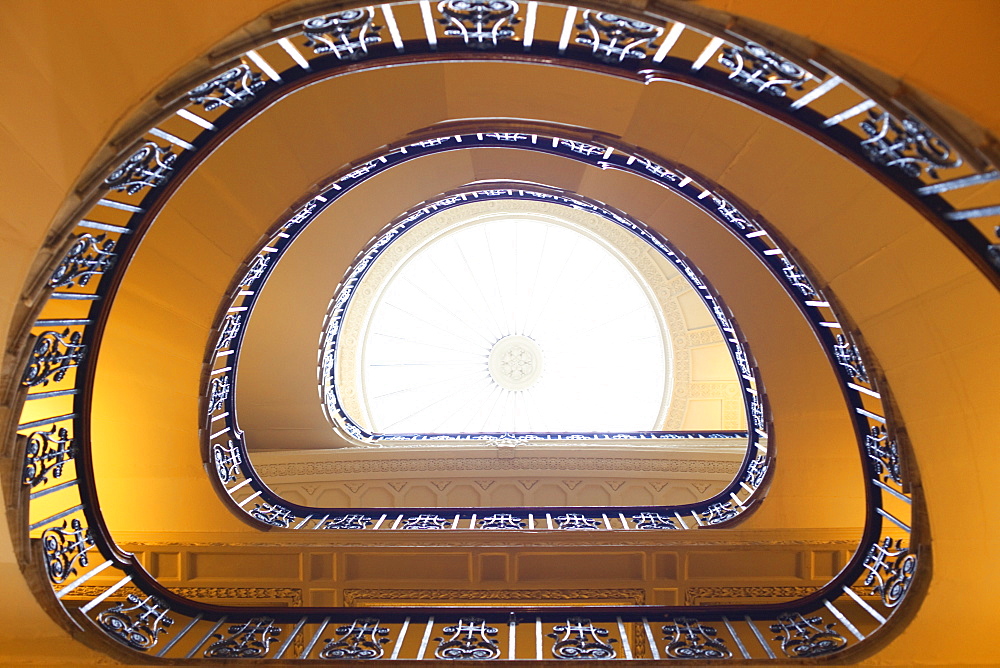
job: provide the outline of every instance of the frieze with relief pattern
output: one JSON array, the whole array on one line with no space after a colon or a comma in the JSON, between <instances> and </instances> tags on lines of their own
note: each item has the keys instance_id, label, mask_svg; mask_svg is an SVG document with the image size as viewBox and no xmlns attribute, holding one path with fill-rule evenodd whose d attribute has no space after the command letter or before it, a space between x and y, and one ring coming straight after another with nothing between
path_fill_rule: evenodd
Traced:
<instances>
[{"instance_id":1,"label":"frieze with relief pattern","mask_svg":"<svg viewBox=\"0 0 1000 668\"><path fill-rule=\"evenodd\" d=\"M350 474L355 473L385 473L431 471L482 470L577 470L580 466L581 459L561 458L519 458L505 459L483 458L443 459L372 460L333 462L307 462L283 464L263 464L255 467L259 475L269 479L305 475ZM583 460L589 470L677 472L733 474L739 467L738 462L702 460L658 460L631 458L596 458Z\"/></svg>"}]
</instances>

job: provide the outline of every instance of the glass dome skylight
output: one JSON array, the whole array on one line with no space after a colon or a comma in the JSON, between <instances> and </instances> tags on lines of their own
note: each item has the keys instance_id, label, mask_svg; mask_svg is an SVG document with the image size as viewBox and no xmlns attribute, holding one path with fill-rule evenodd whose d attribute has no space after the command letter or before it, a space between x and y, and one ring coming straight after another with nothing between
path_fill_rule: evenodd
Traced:
<instances>
[{"instance_id":1,"label":"glass dome skylight","mask_svg":"<svg viewBox=\"0 0 1000 668\"><path fill-rule=\"evenodd\" d=\"M660 252L634 232L595 213L546 202L510 200L462 204L392 228L361 255L333 303L327 325L323 358L323 389L328 414L337 428L356 438L367 433L389 438L410 435L537 433L596 434L648 432L662 429L672 390L671 336L650 280L665 281L652 258Z\"/></svg>"},{"instance_id":2,"label":"glass dome skylight","mask_svg":"<svg viewBox=\"0 0 1000 668\"><path fill-rule=\"evenodd\" d=\"M666 338L648 289L631 265L599 238L565 222L510 215L473 223L448 231L415 251L389 279L375 305L363 335L360 378L367 421L372 431L384 433L429 433L631 431L656 429L666 393Z\"/></svg>"}]
</instances>

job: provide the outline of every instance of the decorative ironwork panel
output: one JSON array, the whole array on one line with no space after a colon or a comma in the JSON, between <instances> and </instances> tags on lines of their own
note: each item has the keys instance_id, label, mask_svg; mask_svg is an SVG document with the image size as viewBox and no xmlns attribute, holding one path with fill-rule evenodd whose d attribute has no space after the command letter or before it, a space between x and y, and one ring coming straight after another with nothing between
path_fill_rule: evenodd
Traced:
<instances>
[{"instance_id":1,"label":"decorative ironwork panel","mask_svg":"<svg viewBox=\"0 0 1000 668\"><path fill-rule=\"evenodd\" d=\"M818 293L803 272L796 265L792 263L784 256L782 256L782 271L788 283L797 289L805 297L817 297Z\"/></svg>"},{"instance_id":2,"label":"decorative ironwork panel","mask_svg":"<svg viewBox=\"0 0 1000 668\"><path fill-rule=\"evenodd\" d=\"M211 414L223 408L226 400L229 397L231 388L230 380L228 376L213 377L210 383L209 392L209 403L207 413Z\"/></svg>"},{"instance_id":3,"label":"decorative ironwork panel","mask_svg":"<svg viewBox=\"0 0 1000 668\"><path fill-rule=\"evenodd\" d=\"M47 431L34 431L28 435L27 440L24 472L22 482L33 487L46 483L49 475L56 479L61 477L64 464L75 457L79 451L74 438L70 437L68 428L54 425Z\"/></svg>"},{"instance_id":4,"label":"decorative ironwork panel","mask_svg":"<svg viewBox=\"0 0 1000 668\"><path fill-rule=\"evenodd\" d=\"M681 617L674 619L672 623L661 627L667 635L665 639L670 641L665 649L667 656L671 658L686 659L727 659L732 657L732 653L725 645L724 640L717 638L716 628L699 623L697 619Z\"/></svg>"},{"instance_id":5,"label":"decorative ironwork panel","mask_svg":"<svg viewBox=\"0 0 1000 668\"><path fill-rule=\"evenodd\" d=\"M51 382L60 382L70 369L79 365L84 357L86 348L82 341L84 333L67 328L60 333L56 331L45 331L38 336L31 353L28 364L22 379L22 385L30 387L47 385Z\"/></svg>"},{"instance_id":6,"label":"decorative ironwork panel","mask_svg":"<svg viewBox=\"0 0 1000 668\"><path fill-rule=\"evenodd\" d=\"M174 619L167 616L169 609L166 603L152 595L142 599L133 594L128 594L126 601L119 603L99 614L97 618L98 625L110 635L130 647L140 651L146 651L156 645L159 635L174 623Z\"/></svg>"},{"instance_id":7,"label":"decorative ironwork panel","mask_svg":"<svg viewBox=\"0 0 1000 668\"><path fill-rule=\"evenodd\" d=\"M288 528L295 516L292 511L277 505L273 505L268 503L257 503L249 513L251 517L268 525L280 528Z\"/></svg>"},{"instance_id":8,"label":"decorative ironwork panel","mask_svg":"<svg viewBox=\"0 0 1000 668\"><path fill-rule=\"evenodd\" d=\"M65 582L69 577L77 572L77 566L84 567L88 565L87 550L95 544L89 528L83 527L80 519L74 519L70 522L64 520L61 527L52 527L45 530L41 537L42 546L46 560L46 568L50 581L58 585Z\"/></svg>"},{"instance_id":9,"label":"decorative ironwork panel","mask_svg":"<svg viewBox=\"0 0 1000 668\"><path fill-rule=\"evenodd\" d=\"M749 362L745 351L741 345L735 348L734 346L736 363L740 373L744 378L751 379L753 378Z\"/></svg>"},{"instance_id":10,"label":"decorative ironwork panel","mask_svg":"<svg viewBox=\"0 0 1000 668\"><path fill-rule=\"evenodd\" d=\"M898 484L902 484L902 477L900 461L896 442L888 437L887 429L881 425L874 425L865 437L865 449L869 457L873 461L877 476L881 476L883 481L891 480Z\"/></svg>"},{"instance_id":11,"label":"decorative ironwork panel","mask_svg":"<svg viewBox=\"0 0 1000 668\"><path fill-rule=\"evenodd\" d=\"M755 489L760 486L767 471L766 456L762 454L758 454L748 465L743 481Z\"/></svg>"},{"instance_id":12,"label":"decorative ironwork panel","mask_svg":"<svg viewBox=\"0 0 1000 668\"><path fill-rule=\"evenodd\" d=\"M869 159L878 164L899 169L908 176L917 178L925 173L932 178L938 178L938 169L949 169L959 167L962 163L961 158L942 140L921 122L911 117L898 119L885 111L870 110L867 118L860 123L860 128L869 138L861 141L861 147Z\"/></svg>"},{"instance_id":13,"label":"decorative ironwork panel","mask_svg":"<svg viewBox=\"0 0 1000 668\"><path fill-rule=\"evenodd\" d=\"M734 502L726 502L714 503L709 506L706 512L702 514L705 522L710 525L717 524L733 518L737 516L739 512L734 506Z\"/></svg>"},{"instance_id":14,"label":"decorative ironwork panel","mask_svg":"<svg viewBox=\"0 0 1000 668\"><path fill-rule=\"evenodd\" d=\"M580 513L567 513L567 514L555 517L558 529L567 530L592 530L601 528L601 524L598 520L589 518L585 515Z\"/></svg>"},{"instance_id":15,"label":"decorative ironwork panel","mask_svg":"<svg viewBox=\"0 0 1000 668\"><path fill-rule=\"evenodd\" d=\"M215 464L217 473L221 482L225 484L235 481L242 473L240 468L242 460L238 445L234 444L230 439L227 446L217 444L213 446L213 457Z\"/></svg>"},{"instance_id":16,"label":"decorative ironwork panel","mask_svg":"<svg viewBox=\"0 0 1000 668\"><path fill-rule=\"evenodd\" d=\"M902 539L894 540L887 535L881 544L877 542L872 545L863 565L869 572L863 584L868 587L877 582L871 593L880 595L883 602L889 608L897 606L906 594L917 566L917 557L909 552L907 548L902 547Z\"/></svg>"},{"instance_id":17,"label":"decorative ironwork panel","mask_svg":"<svg viewBox=\"0 0 1000 668\"><path fill-rule=\"evenodd\" d=\"M439 529L446 529L450 524L450 520L434 514L421 514L416 516L404 519L403 524L401 528L406 529L428 530Z\"/></svg>"},{"instance_id":18,"label":"decorative ironwork panel","mask_svg":"<svg viewBox=\"0 0 1000 668\"><path fill-rule=\"evenodd\" d=\"M240 283L242 287L249 287L258 279L262 276L268 267L270 258L266 255L258 254L251 263L246 273Z\"/></svg>"},{"instance_id":19,"label":"decorative ironwork panel","mask_svg":"<svg viewBox=\"0 0 1000 668\"><path fill-rule=\"evenodd\" d=\"M108 239L105 234L95 235L85 233L78 236L48 281L48 287L53 288L86 286L93 276L101 275L111 268L115 260L114 250L116 243L114 239Z\"/></svg>"},{"instance_id":20,"label":"decorative ironwork panel","mask_svg":"<svg viewBox=\"0 0 1000 668\"><path fill-rule=\"evenodd\" d=\"M453 660L459 659L470 660L490 660L499 658L501 654L499 646L494 638L499 629L487 625L484 619L477 618L459 619L458 624L444 627L443 632L452 635L448 638L442 637L434 638L439 644L433 655L438 659Z\"/></svg>"},{"instance_id":21,"label":"decorative ironwork panel","mask_svg":"<svg viewBox=\"0 0 1000 668\"><path fill-rule=\"evenodd\" d=\"M607 152L607 148L605 147L578 141L564 139L560 139L559 144L568 148L571 152L586 156L593 156L602 155Z\"/></svg>"},{"instance_id":22,"label":"decorative ironwork panel","mask_svg":"<svg viewBox=\"0 0 1000 668\"><path fill-rule=\"evenodd\" d=\"M213 634L212 638L217 638L216 642L212 643L204 652L205 658L263 658L269 653L270 643L277 639L281 632L281 628L273 625L274 619L269 617L255 617L244 623L231 625L228 629L228 638L222 634Z\"/></svg>"},{"instance_id":23,"label":"decorative ironwork panel","mask_svg":"<svg viewBox=\"0 0 1000 668\"><path fill-rule=\"evenodd\" d=\"M791 657L813 657L831 653L841 649L847 645L847 639L832 629L837 625L832 623L821 626L823 617L817 616L805 618L799 612L779 614L777 618L778 623L769 625L771 631L780 634L772 638L776 641L781 641L781 648L785 655Z\"/></svg>"},{"instance_id":24,"label":"decorative ironwork panel","mask_svg":"<svg viewBox=\"0 0 1000 668\"><path fill-rule=\"evenodd\" d=\"M719 196L713 196L712 200L716 206L716 212L727 222L733 227L742 231L757 231L759 228L757 224L751 221L737 208L726 199Z\"/></svg>"},{"instance_id":25,"label":"decorative ironwork panel","mask_svg":"<svg viewBox=\"0 0 1000 668\"><path fill-rule=\"evenodd\" d=\"M631 517L636 524L636 529L659 529L676 530L679 528L676 524L674 519L667 517L655 512L643 512Z\"/></svg>"},{"instance_id":26,"label":"decorative ironwork panel","mask_svg":"<svg viewBox=\"0 0 1000 668\"><path fill-rule=\"evenodd\" d=\"M370 7L347 10L306 20L303 24L303 32L307 39L305 45L313 49L314 54L323 54L332 53L340 60L356 60L368 55L368 46L381 41L380 33L382 26L374 25L374 10Z\"/></svg>"},{"instance_id":27,"label":"decorative ironwork panel","mask_svg":"<svg viewBox=\"0 0 1000 668\"><path fill-rule=\"evenodd\" d=\"M164 148L153 142L147 142L106 178L103 184L112 190L123 191L130 195L134 195L147 187L154 188L164 183L169 178L178 155L171 151L169 146Z\"/></svg>"},{"instance_id":28,"label":"decorative ironwork panel","mask_svg":"<svg viewBox=\"0 0 1000 668\"><path fill-rule=\"evenodd\" d=\"M216 350L221 350L229 347L233 339L237 336L242 325L242 316L239 314L228 314L225 318L220 329L219 339L216 346Z\"/></svg>"},{"instance_id":29,"label":"decorative ironwork panel","mask_svg":"<svg viewBox=\"0 0 1000 668\"><path fill-rule=\"evenodd\" d=\"M682 178L674 172L648 158L641 156L636 156L636 162L642 165L646 172L657 178L675 182L679 182Z\"/></svg>"},{"instance_id":30,"label":"decorative ironwork panel","mask_svg":"<svg viewBox=\"0 0 1000 668\"><path fill-rule=\"evenodd\" d=\"M330 519L323 525L322 529L339 530L364 529L372 522L373 518L360 514L349 514L344 516Z\"/></svg>"},{"instance_id":31,"label":"decorative ironwork panel","mask_svg":"<svg viewBox=\"0 0 1000 668\"><path fill-rule=\"evenodd\" d=\"M522 133L512 132L492 132L486 133L482 136L498 141L509 142L519 142L528 139L528 135Z\"/></svg>"},{"instance_id":32,"label":"decorative ironwork panel","mask_svg":"<svg viewBox=\"0 0 1000 668\"><path fill-rule=\"evenodd\" d=\"M616 652L611 643L616 643L617 639L603 640L610 634L607 629L596 627L592 624L590 619L578 618L568 618L565 624L553 626L554 632L546 635L556 640L551 650L554 657L560 659L612 659L616 657Z\"/></svg>"},{"instance_id":33,"label":"decorative ironwork panel","mask_svg":"<svg viewBox=\"0 0 1000 668\"><path fill-rule=\"evenodd\" d=\"M516 15L519 9L518 4L510 0L444 0L437 5L437 10L445 17L437 20L445 27L444 33L448 36L461 37L467 46L478 49L487 49L495 47L499 41L512 38L515 33L513 26L521 22Z\"/></svg>"},{"instance_id":34,"label":"decorative ironwork panel","mask_svg":"<svg viewBox=\"0 0 1000 668\"><path fill-rule=\"evenodd\" d=\"M252 71L248 65L240 63L212 79L201 84L187 93L190 101L195 104L200 104L208 112L222 106L232 109L245 107L253 102L259 90L265 86L266 82L262 81L260 73Z\"/></svg>"},{"instance_id":35,"label":"decorative ironwork panel","mask_svg":"<svg viewBox=\"0 0 1000 668\"><path fill-rule=\"evenodd\" d=\"M341 636L335 639L324 639L325 646L318 656L323 659L381 659L384 655L384 644L390 642L390 638L386 637L389 633L389 629L380 627L380 620L375 618L363 618L354 620L351 624L337 627L335 632Z\"/></svg>"},{"instance_id":36,"label":"decorative ironwork panel","mask_svg":"<svg viewBox=\"0 0 1000 668\"><path fill-rule=\"evenodd\" d=\"M805 69L777 55L754 42L746 42L743 47L729 46L724 48L718 59L719 63L731 71L729 78L735 85L755 93L764 93L779 97L787 96L787 87L798 90L811 78Z\"/></svg>"},{"instance_id":37,"label":"decorative ironwork panel","mask_svg":"<svg viewBox=\"0 0 1000 668\"><path fill-rule=\"evenodd\" d=\"M858 347L854 344L843 334L836 335L836 342L833 348L833 352L837 362L841 366L854 378L866 383L870 381Z\"/></svg>"},{"instance_id":38,"label":"decorative ironwork panel","mask_svg":"<svg viewBox=\"0 0 1000 668\"><path fill-rule=\"evenodd\" d=\"M646 58L654 47L653 41L663 34L663 28L640 21L604 12L584 10L582 16L582 22L575 27L582 33L575 38L576 43L590 47L594 55L604 62L620 62L630 59L642 60Z\"/></svg>"},{"instance_id":39,"label":"decorative ironwork panel","mask_svg":"<svg viewBox=\"0 0 1000 668\"><path fill-rule=\"evenodd\" d=\"M500 530L513 529L523 529L525 521L509 513L497 513L487 517L481 518L478 523L479 528L484 529L496 529Z\"/></svg>"},{"instance_id":40,"label":"decorative ironwork panel","mask_svg":"<svg viewBox=\"0 0 1000 668\"><path fill-rule=\"evenodd\" d=\"M761 431L765 430L763 403L757 395L752 395L749 400L751 417L754 428Z\"/></svg>"}]
</instances>

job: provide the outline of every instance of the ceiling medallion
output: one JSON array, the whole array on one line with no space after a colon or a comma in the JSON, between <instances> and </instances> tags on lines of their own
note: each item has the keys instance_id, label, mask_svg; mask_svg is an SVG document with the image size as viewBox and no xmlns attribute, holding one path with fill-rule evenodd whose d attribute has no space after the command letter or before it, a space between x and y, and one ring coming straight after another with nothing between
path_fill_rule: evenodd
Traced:
<instances>
[{"instance_id":1,"label":"ceiling medallion","mask_svg":"<svg viewBox=\"0 0 1000 668\"><path fill-rule=\"evenodd\" d=\"M536 342L528 337L520 335L508 335L497 341L491 349L488 366L491 378L499 386L510 391L526 390L536 383L543 371L543 357L542 350Z\"/></svg>"}]
</instances>

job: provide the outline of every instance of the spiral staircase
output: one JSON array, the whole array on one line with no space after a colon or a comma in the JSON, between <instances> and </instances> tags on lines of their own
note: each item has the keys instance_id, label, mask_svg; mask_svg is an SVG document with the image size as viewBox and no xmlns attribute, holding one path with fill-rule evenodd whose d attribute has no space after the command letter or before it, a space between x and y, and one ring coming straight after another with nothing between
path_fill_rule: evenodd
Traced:
<instances>
[{"instance_id":1,"label":"spiral staircase","mask_svg":"<svg viewBox=\"0 0 1000 668\"><path fill-rule=\"evenodd\" d=\"M625 4L495 3L484 16L459 3L189 5L181 2L60 7L16 3L3 29L10 97L3 105L6 243L3 484L7 504L2 655L11 663L186 662L201 660L323 661L333 659L696 660L740 663L819 660L898 664L988 664L997 653L984 638L996 616L986 595L998 576L981 566L997 548L997 522L987 508L997 481L994 341L998 331L996 96L973 55L990 49L998 12L989 4L907 6L908 15L882 18L865 2L817 8L732 2ZM715 323L734 338L734 363L745 380L746 454L656 454L629 469L622 450L564 476L566 466L500 440L473 454L494 462L478 473L430 446L403 454L336 453L316 397L317 342L326 305L358 253L390 223L415 207L521 189L596 204L640 223L681 253L718 307ZM624 495L630 488L705 483L701 498ZM252 275L255 258L280 252L285 274ZM244 313L258 333L244 349L232 315ZM254 303L257 278L267 281L270 304ZM463 484L478 496L448 495Z\"/></svg>"}]
</instances>

